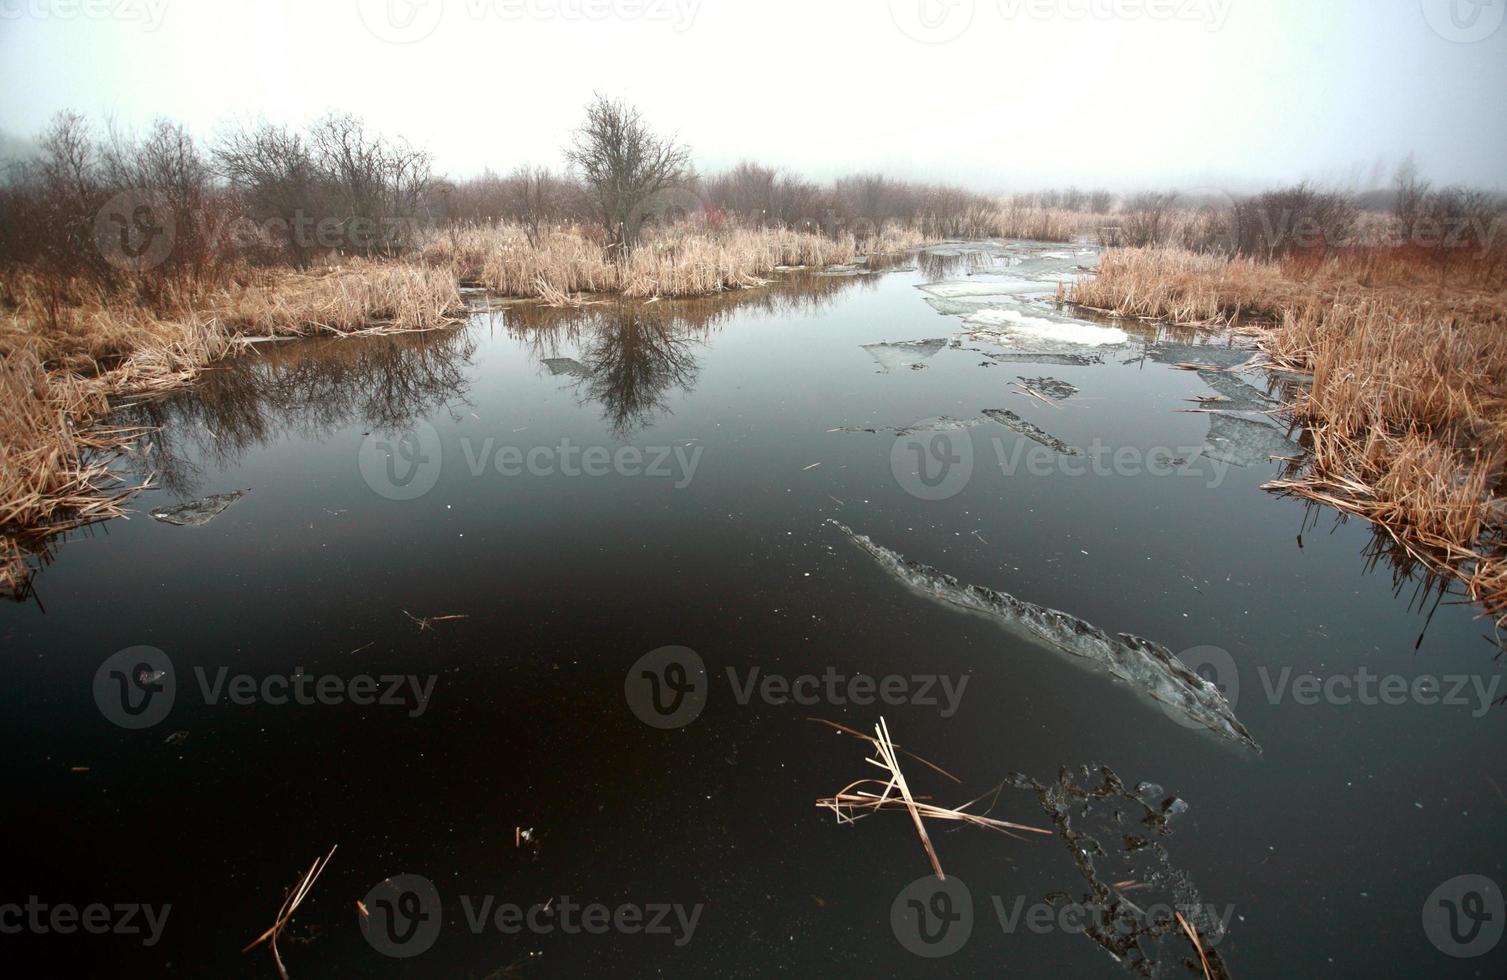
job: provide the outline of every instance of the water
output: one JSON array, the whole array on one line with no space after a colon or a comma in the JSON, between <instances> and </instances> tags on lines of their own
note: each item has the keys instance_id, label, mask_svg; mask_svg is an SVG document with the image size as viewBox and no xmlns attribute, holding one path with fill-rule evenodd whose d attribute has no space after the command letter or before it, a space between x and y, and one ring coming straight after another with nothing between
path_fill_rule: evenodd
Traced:
<instances>
[{"instance_id":1,"label":"water","mask_svg":"<svg viewBox=\"0 0 1507 980\"><path fill-rule=\"evenodd\" d=\"M1216 951L1229 975L1502 975L1507 945L1465 959L1447 956L1424 929L1436 888L1469 873L1503 882L1502 714L1479 703L1500 677L1488 625L1399 572L1368 527L1261 492L1286 433L1262 433L1185 410L1216 391L1159 340L1202 345L1200 363L1238 363L1225 341L1120 324L1129 340L1086 348L1040 326L1024 338L997 315L966 335L963 318L989 308L1063 322L1045 298L1094 255L1022 245L944 251L879 276L792 276L768 290L718 300L559 311L506 305L442 335L264 344L182 396L133 409L163 428L140 466L162 485L136 499L135 516L70 540L37 579L35 601L4 610L5 735L13 777L3 903L172 905L155 945L136 935L4 935L13 976L276 976L266 947L243 954L314 859L340 846L278 946L292 976L670 976L1139 975L1038 905L1058 891L1082 900L1107 883L1132 900L1161 893L1229 922ZM929 824L943 870L967 887L973 929L945 961L912 955L890 909L931 866L905 813L886 813L841 826L815 802L877 771L863 742L808 720L816 716L869 732L882 714L897 742L958 776L959 786L910 761L912 790L954 807L1021 773L995 800L992 817L1053 829L1028 782L1055 783L1060 768L1102 763L1169 817L1162 836L1128 798L1074 804L1072 826L1106 845L1086 876L1062 839ZM910 589L829 521L948 576L1163 645L1218 682L1260 751L1216 735L1095 664ZM198 677L290 675L401 677L390 705L209 702ZM129 730L95 699L95 676L112 653L153 646L171 661L172 710L152 727ZM693 649L707 672L700 714L679 729L645 725L636 661L667 645ZM1481 687L1372 705L1295 694L1292 677L1351 678L1362 668L1377 676L1471 678ZM430 913L379 883L406 873L432 882L443 920L429 949L402 960L365 940L356 902L420 946L405 912ZM570 905L636 906L662 929L564 933L558 915ZM1202 976L1192 945L1176 933L1146 939L1141 975ZM828 695L825 677L901 678L910 703L857 705ZM487 905L549 906L553 933L470 922ZM146 512L245 490L202 527L161 524ZM1126 854L1116 813L1165 850L1162 871ZM786 681L813 674L813 705L757 693L770 674ZM1051 406L1015 386L1019 378L1064 381L1080 390ZM1006 410L1082 455L1070 458L996 420Z\"/></svg>"}]
</instances>

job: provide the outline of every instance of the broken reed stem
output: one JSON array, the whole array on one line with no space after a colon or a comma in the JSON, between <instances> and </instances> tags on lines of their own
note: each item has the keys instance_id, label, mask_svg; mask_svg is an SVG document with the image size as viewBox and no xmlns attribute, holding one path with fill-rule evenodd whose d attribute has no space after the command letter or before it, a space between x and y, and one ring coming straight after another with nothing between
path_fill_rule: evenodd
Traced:
<instances>
[{"instance_id":1,"label":"broken reed stem","mask_svg":"<svg viewBox=\"0 0 1507 980\"><path fill-rule=\"evenodd\" d=\"M881 717L876 728L876 746L883 760L883 767L891 772L893 782L901 793L936 876L940 880L945 880L945 875L940 865L939 860L916 806L908 785L900 768L885 720Z\"/></svg>"},{"instance_id":2,"label":"broken reed stem","mask_svg":"<svg viewBox=\"0 0 1507 980\"><path fill-rule=\"evenodd\" d=\"M1012 830L1051 835L1050 830L1018 824L968 812L983 796L951 809L941 807L915 797L898 765L898 748L890 736L886 721L882 717L872 737L833 722L809 718L869 742L880 757L864 760L890 774L888 780L861 779L844 787L831 797L817 800L816 806L833 811L839 823L852 823L861 818L888 809L904 809L910 816L936 876L945 881L945 875L924 823L925 819L949 820L995 830L1020 839ZM955 781L956 777L927 762L933 769ZM996 799L1004 784L993 791ZM867 786L878 787L878 791L862 788Z\"/></svg>"},{"instance_id":3,"label":"broken reed stem","mask_svg":"<svg viewBox=\"0 0 1507 980\"><path fill-rule=\"evenodd\" d=\"M242 955L264 942L269 944L281 980L289 980L289 975L280 956L277 946L277 939L290 923L292 918L333 856L339 845L335 845L323 859L316 859L295 888L286 896L271 927L242 949Z\"/></svg>"},{"instance_id":4,"label":"broken reed stem","mask_svg":"<svg viewBox=\"0 0 1507 980\"><path fill-rule=\"evenodd\" d=\"M1180 912L1173 910L1178 922L1193 944L1198 954L1206 980L1213 980L1210 964L1197 933Z\"/></svg>"}]
</instances>

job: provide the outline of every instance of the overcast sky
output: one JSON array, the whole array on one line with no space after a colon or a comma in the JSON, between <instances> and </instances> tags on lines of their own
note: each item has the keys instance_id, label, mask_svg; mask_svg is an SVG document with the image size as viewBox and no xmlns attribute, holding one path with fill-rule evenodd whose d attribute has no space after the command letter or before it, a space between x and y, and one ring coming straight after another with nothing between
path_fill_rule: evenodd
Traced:
<instances>
[{"instance_id":1,"label":"overcast sky","mask_svg":"<svg viewBox=\"0 0 1507 980\"><path fill-rule=\"evenodd\" d=\"M822 178L857 169L881 169L901 176L959 180L989 191L1064 185L1234 186L1306 177L1365 185L1380 164L1389 169L1411 149L1434 179L1507 188L1507 0L177 0L0 0L0 132L31 135L56 111L68 107L135 126L166 115L207 136L239 118L303 123L331 109L346 109L433 151L440 169L457 176L529 162L554 163L593 90L634 101L658 126L679 132L705 170L753 157Z\"/></svg>"}]
</instances>

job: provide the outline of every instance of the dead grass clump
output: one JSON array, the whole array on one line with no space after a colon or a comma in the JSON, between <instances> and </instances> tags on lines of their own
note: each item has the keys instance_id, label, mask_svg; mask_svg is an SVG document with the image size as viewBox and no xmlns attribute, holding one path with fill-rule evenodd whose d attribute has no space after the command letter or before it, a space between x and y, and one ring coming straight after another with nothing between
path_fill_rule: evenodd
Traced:
<instances>
[{"instance_id":1,"label":"dead grass clump","mask_svg":"<svg viewBox=\"0 0 1507 980\"><path fill-rule=\"evenodd\" d=\"M419 265L358 260L347 266L315 274L287 273L262 283L214 296L211 311L229 333L240 336L287 336L326 332L342 334L425 331L452 324L464 308L453 276L441 269Z\"/></svg>"},{"instance_id":2,"label":"dead grass clump","mask_svg":"<svg viewBox=\"0 0 1507 980\"><path fill-rule=\"evenodd\" d=\"M1120 316L1201 325L1228 323L1247 317L1275 316L1283 309L1282 302L1289 291L1283 288L1279 269L1249 260L1230 261L1177 248L1152 247L1107 250L1102 256L1097 276L1074 285L1064 294L1067 301L1090 310Z\"/></svg>"}]
</instances>

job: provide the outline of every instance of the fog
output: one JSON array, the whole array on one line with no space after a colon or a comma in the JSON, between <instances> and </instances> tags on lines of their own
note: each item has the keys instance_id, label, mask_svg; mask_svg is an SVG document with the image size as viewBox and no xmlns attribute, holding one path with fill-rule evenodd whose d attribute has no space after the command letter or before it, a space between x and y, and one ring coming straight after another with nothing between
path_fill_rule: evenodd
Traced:
<instances>
[{"instance_id":1,"label":"fog","mask_svg":"<svg viewBox=\"0 0 1507 980\"><path fill-rule=\"evenodd\" d=\"M832 2L693 0L262 0L0 0L0 153L65 107L133 127L167 115L203 137L250 117L301 124L332 109L350 110L433 151L438 169L459 177L527 162L553 163L594 90L636 102L657 126L679 132L706 171L751 158L819 177L876 168L902 177L955 180L980 190L1005 191L1075 183L1116 189L1207 184L1239 189L1305 177L1360 188L1381 183L1409 151L1435 181L1507 187L1507 28L1501 27L1505 3L1468 0L913 0Z\"/></svg>"}]
</instances>

